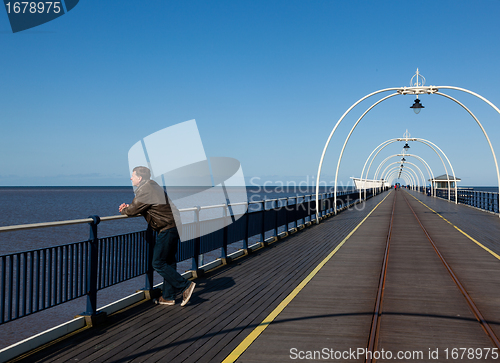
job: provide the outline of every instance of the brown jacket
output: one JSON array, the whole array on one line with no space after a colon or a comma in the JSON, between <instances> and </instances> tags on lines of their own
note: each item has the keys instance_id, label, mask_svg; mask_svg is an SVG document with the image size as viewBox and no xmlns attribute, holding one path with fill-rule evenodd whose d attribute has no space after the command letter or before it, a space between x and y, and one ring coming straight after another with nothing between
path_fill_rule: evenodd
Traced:
<instances>
[{"instance_id":1,"label":"brown jacket","mask_svg":"<svg viewBox=\"0 0 500 363\"><path fill-rule=\"evenodd\" d=\"M171 228L176 227L175 219L179 220L179 212L175 206L164 191L162 187L152 180L148 180L140 183L135 192L135 197L132 202L128 207L122 209L121 214L132 216L142 215L150 226L156 231L160 232Z\"/></svg>"}]
</instances>

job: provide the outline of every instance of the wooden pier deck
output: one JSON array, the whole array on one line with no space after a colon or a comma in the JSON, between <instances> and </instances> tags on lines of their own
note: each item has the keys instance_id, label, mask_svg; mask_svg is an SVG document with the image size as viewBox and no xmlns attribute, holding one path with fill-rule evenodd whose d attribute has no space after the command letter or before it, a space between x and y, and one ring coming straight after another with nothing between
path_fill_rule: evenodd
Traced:
<instances>
[{"instance_id":1,"label":"wooden pier deck","mask_svg":"<svg viewBox=\"0 0 500 363\"><path fill-rule=\"evenodd\" d=\"M500 361L500 351L494 341L500 334L500 220L498 216L413 192L401 190L382 194L311 227L217 269L196 280L197 286L188 306L157 306L148 300L114 314L101 326L82 330L16 360L24 362L259 362L303 361L366 362L372 331L374 344L369 353L375 356L377 362L394 361L450 361L487 362ZM434 249L440 253L479 311L485 325L480 324L470 304ZM379 310L375 310L380 285L382 293ZM381 267L386 256L386 271ZM489 337L486 326L491 330Z\"/></svg>"}]
</instances>

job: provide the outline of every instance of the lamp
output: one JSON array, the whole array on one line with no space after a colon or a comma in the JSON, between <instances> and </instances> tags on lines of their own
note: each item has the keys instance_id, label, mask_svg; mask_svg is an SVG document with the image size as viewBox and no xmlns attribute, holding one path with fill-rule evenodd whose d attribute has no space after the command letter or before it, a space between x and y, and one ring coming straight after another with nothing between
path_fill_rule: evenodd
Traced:
<instances>
[{"instance_id":1,"label":"lamp","mask_svg":"<svg viewBox=\"0 0 500 363\"><path fill-rule=\"evenodd\" d=\"M413 105L409 107L412 108L415 113L416 114L417 114L422 110L420 109L426 108L419 102L421 101L417 98L416 98Z\"/></svg>"}]
</instances>

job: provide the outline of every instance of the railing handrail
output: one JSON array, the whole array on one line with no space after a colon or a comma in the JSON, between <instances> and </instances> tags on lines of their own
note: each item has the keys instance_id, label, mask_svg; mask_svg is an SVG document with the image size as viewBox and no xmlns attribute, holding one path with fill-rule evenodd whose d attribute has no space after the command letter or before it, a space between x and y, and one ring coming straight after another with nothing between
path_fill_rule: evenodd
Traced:
<instances>
[{"instance_id":1,"label":"railing handrail","mask_svg":"<svg viewBox=\"0 0 500 363\"><path fill-rule=\"evenodd\" d=\"M89 223L93 222L93 218L86 218L82 219L68 220L63 221L45 222L29 224L16 225L6 226L0 227L0 233L5 232L42 228ZM205 206L200 207L200 210L204 210L214 208L218 208L254 204L260 204L264 202L268 202L292 198L306 197L312 195L306 195L302 196L295 196L283 198L273 199L266 199L259 201L253 201L224 204L217 205ZM115 216L110 216L100 217L100 221L108 221L122 219L132 217L139 217L137 216L117 215ZM180 209L179 208L179 212L184 212L195 211L199 208L195 207L188 208ZM327 193L321 193L324 194L329 194Z\"/></svg>"},{"instance_id":2,"label":"railing handrail","mask_svg":"<svg viewBox=\"0 0 500 363\"><path fill-rule=\"evenodd\" d=\"M21 230L41 228L70 225L89 223L93 222L93 218L86 218L84 219L80 219L60 221L48 222L44 222L38 223L17 225L7 226L0 227L0 233ZM123 215L119 215L115 216L111 216L101 217L100 220L103 221L115 220L120 219L129 218L129 216ZM136 215L132 217L137 217Z\"/></svg>"}]
</instances>

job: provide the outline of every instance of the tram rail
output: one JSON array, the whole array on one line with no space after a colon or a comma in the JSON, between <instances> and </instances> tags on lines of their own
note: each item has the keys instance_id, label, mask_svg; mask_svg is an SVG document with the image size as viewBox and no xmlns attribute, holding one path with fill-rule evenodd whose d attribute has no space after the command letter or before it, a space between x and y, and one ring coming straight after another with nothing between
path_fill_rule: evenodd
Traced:
<instances>
[{"instance_id":1,"label":"tram rail","mask_svg":"<svg viewBox=\"0 0 500 363\"><path fill-rule=\"evenodd\" d=\"M386 242L382 267L379 283L378 285L376 302L369 337L367 350L371 352L375 351L377 346L378 338L378 334L380 330L380 323L382 311L382 307L385 284L387 272L387 268L390 246L390 242L392 234L392 228L394 220L394 214L396 203L397 194L396 192L393 202L388 232ZM369 363L373 362L373 357L371 357L365 360Z\"/></svg>"}]
</instances>

